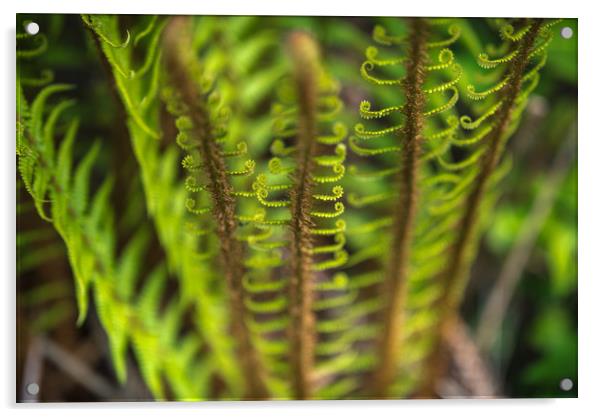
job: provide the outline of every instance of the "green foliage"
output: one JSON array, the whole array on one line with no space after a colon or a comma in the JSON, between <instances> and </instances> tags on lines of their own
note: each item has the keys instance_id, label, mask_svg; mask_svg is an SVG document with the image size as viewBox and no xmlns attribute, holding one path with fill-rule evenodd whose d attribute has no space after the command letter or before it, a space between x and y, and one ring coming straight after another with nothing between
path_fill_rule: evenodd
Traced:
<instances>
[{"instance_id":1,"label":"green foliage","mask_svg":"<svg viewBox=\"0 0 602 417\"><path fill-rule=\"evenodd\" d=\"M46 118L44 103L54 94L67 90L67 86L55 85L41 90L32 104L31 116L26 118L19 111L19 119L24 126L20 147L20 165L27 167L25 178L33 178L31 189L36 191L32 196L38 201L41 215L53 224L65 243L75 280L80 324L84 319L89 305L88 292L92 290L100 320L109 337L110 347L118 379L125 380L126 345L132 343L144 376L152 392L160 399L165 396L161 383L162 374L184 388L177 392L181 398L197 398L202 395L203 386L191 383L204 369L190 363L192 353L200 347L197 338L188 333L181 339L178 330L182 323L185 304L175 298L162 315L158 315L161 303L161 288L167 277L166 268L159 263L146 279L140 293L135 293L134 288L140 277L140 263L145 251L147 231L143 228L129 241L121 255L115 254L114 214L109 201L113 180L108 177L94 193L89 191L91 169L97 158L100 146L93 146L77 164L73 160L73 149L77 135L77 122L69 122L67 131L57 148L52 142L56 137L53 127L48 124L52 114ZM35 125L45 135L36 135ZM27 109L28 105L22 101L20 109ZM52 160L48 155L57 155ZM59 103L53 109L61 108Z\"/></svg>"},{"instance_id":2,"label":"green foliage","mask_svg":"<svg viewBox=\"0 0 602 417\"><path fill-rule=\"evenodd\" d=\"M502 42L483 51L481 34L467 19L378 19L372 34L373 44L355 25L328 21L336 30L328 37L315 28L315 39L296 30L282 46L281 32L309 25L314 20L244 17L191 17L82 15L82 21L108 73L125 126L136 167L133 178L124 178L121 168L110 171L106 142L83 142L76 100L56 98L75 94L73 85L53 83L50 70L35 78L23 66L17 78L17 149L19 174L39 216L52 224L64 242L74 278L80 326L88 315L90 293L108 340L117 379L124 383L130 347L145 382L156 399L360 398L432 395L433 386L442 376L440 360L445 326L458 315L483 227L500 191L498 185L512 166L504 147L518 125L531 92L537 87L552 37L553 21L529 19L491 21ZM555 294L566 295L573 289L567 280L576 243L569 225L550 221L545 230L557 239L545 239ZM487 237L493 248L506 252L520 223L516 210L500 210ZM533 344L545 353L542 366L530 369L524 379L541 377L549 367L546 362L573 354L569 346L545 346L549 317L536 322ZM18 59L27 61L44 55L49 40L19 34ZM346 102L361 77L359 116L364 122L348 127L356 119ZM358 61L357 46L366 47L359 71L350 71L345 60ZM340 57L317 52L322 37L327 46L346 51ZM130 196L116 196L115 185L133 184ZM20 235L19 245L41 239L33 232ZM124 212L115 210L114 199L124 199Z\"/></svg>"},{"instance_id":3,"label":"green foliage","mask_svg":"<svg viewBox=\"0 0 602 417\"><path fill-rule=\"evenodd\" d=\"M577 354L577 347L575 330L568 315L565 311L553 307L543 311L530 330L530 343L540 351L540 357L526 369L522 376L522 383L531 386L538 396L553 397L558 396L557 386L554 382L569 378L573 381L577 381L577 363L574 358ZM537 381L546 381L543 385Z\"/></svg>"},{"instance_id":4,"label":"green foliage","mask_svg":"<svg viewBox=\"0 0 602 417\"><path fill-rule=\"evenodd\" d=\"M220 292L216 288L212 270L198 259L194 233L189 233L184 213L181 209L186 205L186 193L183 184L177 182L177 154L175 146L162 151L159 140L159 75L160 63L157 40L166 22L150 17L148 22L142 21L137 29L132 29L132 36L126 36L126 42L111 41L120 39L117 16L83 16L84 21L98 34L103 52L114 69L113 74L118 90L128 114L128 125L133 149L139 164L149 213L153 218L158 236L166 252L167 262L180 281L182 301L194 305L195 325L203 336L203 342L211 346L208 362L214 364L233 390L231 395L236 396L241 383L238 371L233 367L234 361L231 341L227 334L227 312L216 298ZM133 59L136 49L142 49L145 53L139 70L135 70ZM146 48L142 43L145 38L149 40ZM204 280L199 280L198 276L205 276Z\"/></svg>"}]
</instances>

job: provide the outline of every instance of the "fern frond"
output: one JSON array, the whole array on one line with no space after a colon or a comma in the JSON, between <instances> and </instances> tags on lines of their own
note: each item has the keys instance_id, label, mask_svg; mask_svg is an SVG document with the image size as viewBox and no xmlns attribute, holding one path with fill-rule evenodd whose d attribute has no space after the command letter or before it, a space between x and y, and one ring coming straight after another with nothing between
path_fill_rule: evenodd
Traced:
<instances>
[{"instance_id":1,"label":"fern frond","mask_svg":"<svg viewBox=\"0 0 602 417\"><path fill-rule=\"evenodd\" d=\"M463 128L468 130L472 130L477 128L486 120L491 117L495 115L495 113L499 110L503 103L501 100L495 103L485 111L483 113L479 118L473 121L470 117L465 115L460 118L460 123Z\"/></svg>"},{"instance_id":2,"label":"fern frond","mask_svg":"<svg viewBox=\"0 0 602 417\"><path fill-rule=\"evenodd\" d=\"M376 352L366 364L372 376L370 394L386 398L398 373L396 364L400 356L399 349L401 340L403 317L407 314L405 304L406 294L411 285L408 281L413 256L411 252L414 224L420 211L417 202L423 185L420 176L426 161L442 157L452 145L459 122L457 117L450 115L460 96L457 86L462 75L461 67L455 62L453 53L449 48L460 36L460 27L454 24L446 26L448 37L441 40L434 38L438 31L427 19L410 19L410 35L402 41L378 42L391 46L404 45L406 55L383 63L389 65L404 63L404 76L398 79L381 79L371 74L380 51L372 46L366 53L367 59L360 70L362 77L379 86L397 85L402 91L401 105L373 111L371 102L363 101L360 106L360 114L363 118L384 120L377 128L369 128L361 124L355 126L355 136L348 139L351 150L358 155L378 159L378 163L395 161L398 166L389 167L376 171L350 166L350 173L359 180L370 180L376 184L394 174L398 188L393 193L387 188L371 195L352 192L348 198L350 205L357 207L368 205L388 211L392 216L367 219L350 229L349 235L374 240L375 231L391 229L392 240L383 245L381 241L350 255L348 267L371 260L384 269L384 277L368 275L370 285L378 285L380 290L376 299L378 316L384 325L374 343ZM445 127L441 129L439 119L443 121ZM383 35L384 29L378 29L379 35ZM370 147L364 146L364 142L370 142ZM397 121L401 115L403 123Z\"/></svg>"},{"instance_id":3,"label":"fern frond","mask_svg":"<svg viewBox=\"0 0 602 417\"><path fill-rule=\"evenodd\" d=\"M515 50L506 55L506 56L494 59L490 59L488 55L484 53L479 54L478 59L478 64L482 67L486 69L494 68L501 64L511 62L516 56L518 52Z\"/></svg>"},{"instance_id":4,"label":"fern frond","mask_svg":"<svg viewBox=\"0 0 602 417\"><path fill-rule=\"evenodd\" d=\"M396 65L400 64L406 61L407 57L401 57L385 59L381 59L377 58L379 54L379 49L375 47L371 46L366 49L365 54L367 61L377 67L389 66Z\"/></svg>"},{"instance_id":5,"label":"fern frond","mask_svg":"<svg viewBox=\"0 0 602 417\"><path fill-rule=\"evenodd\" d=\"M479 218L487 193L491 186L498 163L502 156L505 143L511 133L533 84L524 81L525 77L536 82L537 72L543 65L545 58L537 63L528 71L532 58L544 52L550 38L542 19L523 19L517 26L503 26L501 30L502 39L512 43L502 49L508 50L503 58L491 60L484 54L478 58L484 68L506 66L502 81L480 94L472 85L468 86L468 97L477 100L488 100L488 104L477 119L465 116L459 119L464 129L480 129L473 137L453 139L453 146L480 145L462 160L450 163L439 157L439 162L445 170L468 170L450 190L439 196L442 202L430 209L432 214L461 211L456 224L460 232L451 242L448 257L438 275L437 281L442 290L440 297L431 304L440 313L435 322L435 335L431 343L432 347L422 353L420 361L426 363L420 395L432 395L435 384L446 365L441 350L441 335L450 318L457 311L467 280L468 266L474 254L480 228ZM524 91L520 91L523 84L527 84Z\"/></svg>"},{"instance_id":6,"label":"fern frond","mask_svg":"<svg viewBox=\"0 0 602 417\"><path fill-rule=\"evenodd\" d=\"M322 144L327 145L335 145L343 141L348 135L348 130L346 125L340 122L333 122L331 132L332 130L333 135L322 135L318 136L317 141Z\"/></svg>"},{"instance_id":7,"label":"fern frond","mask_svg":"<svg viewBox=\"0 0 602 417\"><path fill-rule=\"evenodd\" d=\"M34 101L35 112L21 112L28 107L23 101L19 104L17 117L23 127L20 160L37 154L34 177L46 177L43 189L36 181L32 190L48 195L48 203L52 216L48 218L64 241L74 276L79 313L78 322L82 323L86 316L88 305L88 292L93 293L101 323L108 336L110 351L117 376L120 382L125 382L127 346L131 343L146 383L157 398L165 398L162 377L167 371L167 366L163 358L177 355L179 339L167 340L158 325L165 318L156 314L159 310L157 305L149 305L150 301L140 304L132 303L134 283L139 278L137 267L148 240L148 233L142 228L127 245L121 257L115 256L113 214L109 199L113 183L111 178L106 179L100 187L92 192L90 188L92 166L97 164L100 147L98 141L91 147L80 162L75 165L72 151L77 133L77 123L71 123L66 135L59 144L55 144L56 136L55 126L58 122L59 112L54 110L46 117L43 104L53 95L66 90L65 86L49 86L40 92ZM193 363L191 359L173 367L182 383L190 387L195 376L186 370ZM138 342L144 338L144 351L140 351ZM150 276L144 288L148 289L154 279Z\"/></svg>"},{"instance_id":8,"label":"fern frond","mask_svg":"<svg viewBox=\"0 0 602 417\"><path fill-rule=\"evenodd\" d=\"M452 64L451 69L455 73L453 78L448 81L433 87L425 88L424 91L427 94L432 94L436 93L443 92L455 86L460 80L462 73L462 67L458 64Z\"/></svg>"},{"instance_id":9,"label":"fern frond","mask_svg":"<svg viewBox=\"0 0 602 417\"><path fill-rule=\"evenodd\" d=\"M373 76L371 73L377 65L372 61L365 61L360 68L360 73L363 79L375 85L381 86L386 85L397 85L400 83L400 79L396 78L397 79L384 79ZM385 65L390 65L388 64L382 64Z\"/></svg>"},{"instance_id":10,"label":"fern frond","mask_svg":"<svg viewBox=\"0 0 602 417\"><path fill-rule=\"evenodd\" d=\"M509 40L513 42L517 42L521 40L530 29L532 25L529 23L518 29L511 24L504 24L500 30L501 39L505 40Z\"/></svg>"},{"instance_id":11,"label":"fern frond","mask_svg":"<svg viewBox=\"0 0 602 417\"><path fill-rule=\"evenodd\" d=\"M438 71L446 69L451 68L454 62L454 55L451 50L446 48L440 51L438 55L438 64L429 65L425 66L425 71Z\"/></svg>"},{"instance_id":12,"label":"fern frond","mask_svg":"<svg viewBox=\"0 0 602 417\"><path fill-rule=\"evenodd\" d=\"M128 116L128 128L134 153L139 165L147 203L147 209L153 220L160 242L166 252L169 269L175 272L183 288L184 300L194 306L194 323L208 349L207 360L214 364L209 371L223 378L231 395L240 395L243 384L239 369L232 365L237 363L233 343L227 332L228 312L219 304L221 293L211 289L220 284L206 264L208 259L200 263L198 255L198 239L208 239L211 233L207 225L187 222L184 208L187 198L185 190L177 181L176 168L177 151L173 146L161 151L160 143L156 139L159 135L159 104L158 95L161 64L160 54L152 51L155 47L147 42L163 32L165 25L160 22L165 18L150 19L128 30L134 34L134 41L121 48L116 48L112 39L121 39L118 16L83 16L85 23L92 29L104 55L112 69L116 86ZM142 67L147 56L152 56L151 70L132 78L128 75L136 72L135 66ZM206 185L187 178L186 187L190 192L199 193L206 189ZM181 136L178 143L197 147L198 142L190 137ZM178 121L182 130L188 121L183 119Z\"/></svg>"},{"instance_id":13,"label":"fern frond","mask_svg":"<svg viewBox=\"0 0 602 417\"><path fill-rule=\"evenodd\" d=\"M243 261L244 246L236 237L237 231L235 196L231 176L245 176L252 173L255 166L254 160L247 160L243 169L227 170L222 143L225 136L222 125L229 114L227 107L214 107L219 101L219 94L211 93L210 81L200 83L196 80L208 80L212 77L203 74L189 48L185 39L189 39L186 19L174 19L167 28L164 40L167 52L165 57L169 80L173 90L167 90L164 95L171 110L184 109L184 114L174 113L175 117L186 116L191 123L180 124L180 128L189 128L185 133L195 137L200 143L200 147L187 151L191 152L183 161L192 161L188 166L190 172L197 177L196 182L207 184L210 207L190 210L195 214L212 214L201 221L214 223L219 243L221 266L227 286L232 317L233 335L236 340L239 353L239 362L246 381L246 396L253 398L266 398L269 394L263 375L262 365L248 328L245 323L246 310L259 311L259 307L245 299L242 281L245 273L245 265ZM203 171L196 170L202 165Z\"/></svg>"},{"instance_id":14,"label":"fern frond","mask_svg":"<svg viewBox=\"0 0 602 417\"><path fill-rule=\"evenodd\" d=\"M382 193L364 196L359 196L355 193L351 193L348 198L349 204L354 207L363 207L372 204L381 203L379 202L385 201L393 197L395 193L389 192L382 192Z\"/></svg>"},{"instance_id":15,"label":"fern frond","mask_svg":"<svg viewBox=\"0 0 602 417\"><path fill-rule=\"evenodd\" d=\"M397 132L402 130L404 126L403 125L399 125L376 130L366 130L366 128L363 124L359 123L354 126L356 136L361 139L366 139L377 138L385 136L391 133Z\"/></svg>"},{"instance_id":16,"label":"fern frond","mask_svg":"<svg viewBox=\"0 0 602 417\"><path fill-rule=\"evenodd\" d=\"M254 267L248 271L254 282L260 283L266 292L257 292L254 304L265 298L274 291L278 298L267 298L275 301L286 294L288 319L284 335L288 336L286 357L269 359L268 364L275 378L285 369L292 374L292 395L296 398L310 398L314 377L314 360L320 362L313 352L321 339L314 327L314 294L317 283L317 272L336 268L346 261L344 230L346 224L339 218L345 209L342 202L343 188L338 184L345 172L346 146L342 143L347 133L347 127L334 119L341 109L341 102L335 95L339 90L337 84L326 75L320 65L317 48L312 39L302 33L292 33L289 40L293 78L285 81L281 89L281 103L273 106L275 139L271 147L272 153L279 156L269 161L268 167L271 179L265 174L258 175L253 185L259 205L267 209L270 216L284 209L288 212L287 221L260 219L254 227L262 227L271 221L275 227L260 247L252 248L259 250L266 248L269 252L262 257L271 256L278 260L290 256L291 267L284 267L281 261L262 271ZM287 270L286 286L281 295L269 272L275 268ZM264 311L276 314L274 326L284 324L284 319L269 303ZM324 310L335 310L340 308L339 304L329 307L325 303ZM289 365L280 362L288 357ZM328 239L335 239L333 244L326 243ZM255 328L264 328L259 321Z\"/></svg>"},{"instance_id":17,"label":"fern frond","mask_svg":"<svg viewBox=\"0 0 602 417\"><path fill-rule=\"evenodd\" d=\"M377 181L383 178L391 176L397 174L401 169L398 167L389 168L381 170L365 171L360 171L357 165L351 165L349 169L351 175L352 175L361 181Z\"/></svg>"},{"instance_id":18,"label":"fern frond","mask_svg":"<svg viewBox=\"0 0 602 417\"><path fill-rule=\"evenodd\" d=\"M472 85L467 86L467 93L470 98L476 100L480 100L484 99L492 94L497 92L501 90L506 87L509 81L508 76L500 81L495 85L486 90L481 92L477 92L475 87Z\"/></svg>"},{"instance_id":19,"label":"fern frond","mask_svg":"<svg viewBox=\"0 0 602 417\"><path fill-rule=\"evenodd\" d=\"M16 58L29 59L34 58L42 54L47 50L48 46L48 41L46 36L42 33L35 35L30 35L26 33L17 34L17 42L22 41L28 40L34 45L30 45L28 50L22 47L17 46Z\"/></svg>"},{"instance_id":20,"label":"fern frond","mask_svg":"<svg viewBox=\"0 0 602 417\"><path fill-rule=\"evenodd\" d=\"M452 95L447 102L431 110L425 112L422 114L426 117L431 116L442 113L454 107L457 102L459 98L459 93L457 88L451 86L448 90L452 91Z\"/></svg>"},{"instance_id":21,"label":"fern frond","mask_svg":"<svg viewBox=\"0 0 602 417\"><path fill-rule=\"evenodd\" d=\"M35 78L31 77L20 77L20 81L23 86L34 87L41 87L46 85L50 83L54 80L54 73L50 70L46 69L41 71L39 76Z\"/></svg>"},{"instance_id":22,"label":"fern frond","mask_svg":"<svg viewBox=\"0 0 602 417\"><path fill-rule=\"evenodd\" d=\"M337 185L332 188L332 194L314 194L312 197L317 200L326 201L335 201L343 197L344 192L343 188L341 186Z\"/></svg>"}]
</instances>

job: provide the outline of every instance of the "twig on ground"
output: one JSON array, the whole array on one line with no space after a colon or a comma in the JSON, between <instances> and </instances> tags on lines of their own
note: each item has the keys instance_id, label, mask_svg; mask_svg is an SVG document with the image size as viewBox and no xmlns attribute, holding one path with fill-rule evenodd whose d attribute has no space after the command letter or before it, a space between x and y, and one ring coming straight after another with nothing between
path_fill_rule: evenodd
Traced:
<instances>
[{"instance_id":1,"label":"twig on ground","mask_svg":"<svg viewBox=\"0 0 602 417\"><path fill-rule=\"evenodd\" d=\"M567 174L573 162L576 149L576 126L572 125L546 176L529 214L524 220L515 244L506 259L502 267L501 272L492 290L484 308L477 328L476 337L477 344L482 352L490 352L499 334L505 313L519 282L540 232L554 204L561 185Z\"/></svg>"},{"instance_id":2,"label":"twig on ground","mask_svg":"<svg viewBox=\"0 0 602 417\"><path fill-rule=\"evenodd\" d=\"M119 390L115 389L113 384L88 367L85 363L80 360L49 339L43 338L44 351L45 355L52 363L87 389L102 399L113 400L123 398L123 394Z\"/></svg>"},{"instance_id":3,"label":"twig on ground","mask_svg":"<svg viewBox=\"0 0 602 417\"><path fill-rule=\"evenodd\" d=\"M466 391L465 395L451 394L454 396L462 396L484 398L496 397L498 394L496 384L488 366L481 356L479 349L475 343L465 322L457 316L454 325L449 327L443 336L449 352L452 363L458 371L458 381L464 387ZM442 391L442 397L450 397L449 393Z\"/></svg>"},{"instance_id":4,"label":"twig on ground","mask_svg":"<svg viewBox=\"0 0 602 417\"><path fill-rule=\"evenodd\" d=\"M43 373L44 351L44 345L42 340L38 337L33 337L29 347L24 368L21 393L21 399L25 402L39 402L39 390Z\"/></svg>"}]
</instances>

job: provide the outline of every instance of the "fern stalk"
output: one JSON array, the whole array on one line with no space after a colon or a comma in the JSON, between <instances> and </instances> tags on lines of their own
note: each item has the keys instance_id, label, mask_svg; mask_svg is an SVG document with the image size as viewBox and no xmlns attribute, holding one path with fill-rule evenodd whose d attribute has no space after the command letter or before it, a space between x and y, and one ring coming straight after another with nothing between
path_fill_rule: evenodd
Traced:
<instances>
[{"instance_id":1,"label":"fern stalk","mask_svg":"<svg viewBox=\"0 0 602 417\"><path fill-rule=\"evenodd\" d=\"M313 224L310 215L314 185L312 174L315 165L313 161L317 146L317 122L316 118L318 93L317 89L318 79L318 48L309 36L300 32L292 34L289 39L295 74L295 86L297 91L299 107L297 144L298 154L293 186L290 193L291 201L291 269L292 273L289 283L290 316L291 322L289 333L291 344L290 359L292 368L293 395L298 399L309 398L311 390L311 373L314 363L314 353L316 341L315 318L312 309L314 296L313 267L312 257L313 245L311 231Z\"/></svg>"},{"instance_id":2,"label":"fern stalk","mask_svg":"<svg viewBox=\"0 0 602 417\"><path fill-rule=\"evenodd\" d=\"M249 329L245 321L244 291L242 281L245 272L243 244L235 236L237 226L234 190L228 179L226 165L220 148L212 136L212 127L206 101L200 92L198 83L191 74L190 46L187 40L186 22L185 18L174 18L172 22L166 29L165 39L166 62L168 73L174 86L181 95L183 101L189 108L193 126L192 130L200 142L199 150L208 180L207 188L212 198L212 212L216 227L216 233L220 243L220 255L223 274L228 288L230 308L232 320L232 333L237 343L240 365L247 385L245 397L249 399L263 399L269 396L263 377L264 373L260 363L258 354L254 347Z\"/></svg>"},{"instance_id":3,"label":"fern stalk","mask_svg":"<svg viewBox=\"0 0 602 417\"><path fill-rule=\"evenodd\" d=\"M409 257L413 226L416 216L419 161L424 121L425 95L422 89L425 79L425 67L427 59L427 51L428 23L421 18L411 19L411 30L409 38L409 53L406 67L407 73L402 85L407 100L403 110L405 121L404 129L400 131L400 139L403 143L401 154L401 169L399 177L399 198L393 222L393 236L386 274L382 287L382 293L385 304L383 312L383 331L377 347L378 363L374 373L371 388L377 397L387 397L390 385L395 377L400 349L401 331L403 324L403 306L406 294Z\"/></svg>"},{"instance_id":4,"label":"fern stalk","mask_svg":"<svg viewBox=\"0 0 602 417\"><path fill-rule=\"evenodd\" d=\"M422 397L433 398L436 393L436 384L446 369L447 361L442 342L441 337L453 324L467 282L468 272L473 254L473 248L478 237L480 208L483 202L488 183L500 161L511 120L513 108L521 90L522 77L529 63L529 56L544 21L537 19L530 27L518 46L516 58L512 62L507 71L508 82L498 94L502 102L499 113L495 116L493 129L485 139L489 144L482 160L480 170L473 188L466 201L464 213L458 224L459 233L451 249L449 260L449 266L440 278L443 282L444 289L440 304L441 319L437 333L436 346L426 365L427 376L420 393Z\"/></svg>"}]
</instances>

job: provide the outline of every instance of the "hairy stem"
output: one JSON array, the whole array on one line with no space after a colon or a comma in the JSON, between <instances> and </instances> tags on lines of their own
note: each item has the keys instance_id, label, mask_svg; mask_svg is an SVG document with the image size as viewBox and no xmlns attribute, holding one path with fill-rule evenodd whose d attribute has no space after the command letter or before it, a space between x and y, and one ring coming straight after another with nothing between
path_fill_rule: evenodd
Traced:
<instances>
[{"instance_id":1,"label":"hairy stem","mask_svg":"<svg viewBox=\"0 0 602 417\"><path fill-rule=\"evenodd\" d=\"M403 82L403 88L406 98L404 109L405 126L401 133L403 144L401 155L401 169L399 179L399 198L393 222L393 237L385 279L382 288L382 294L385 301L383 312L383 331L377 347L378 363L371 386L374 395L381 398L387 397L389 388L395 377L400 349L401 329L403 325L403 306L406 296L408 263L413 227L417 206L418 169L424 119L425 95L422 89L425 78L424 69L427 59L426 48L428 25L423 19L415 18L411 22L410 44L408 54L407 75Z\"/></svg>"},{"instance_id":2,"label":"hairy stem","mask_svg":"<svg viewBox=\"0 0 602 417\"><path fill-rule=\"evenodd\" d=\"M427 363L425 383L421 390L420 396L431 398L436 394L436 383L447 369L447 358L440 339L442 334L446 332L446 328L450 327L463 295L464 289L467 283L468 270L473 254L473 247L478 236L479 216L480 207L489 181L501 157L504 148L506 136L515 102L520 92L522 77L529 62L529 54L534 44L542 24L542 20L537 20L533 24L518 45L518 52L516 57L509 66L507 72L508 82L499 94L503 102L494 122L495 126L485 140L489 145L481 164L480 172L475 181L474 187L468 197L465 206L465 211L458 225L458 237L451 249L448 267L442 276L444 289L440 304L441 318L434 351Z\"/></svg>"},{"instance_id":3,"label":"hairy stem","mask_svg":"<svg viewBox=\"0 0 602 417\"><path fill-rule=\"evenodd\" d=\"M256 350L252 342L251 334L245 322L244 292L242 281L245 270L243 262L244 249L242 243L235 236L237 225L235 214L235 200L232 187L227 175L226 166L220 147L213 137L210 118L205 97L201 94L198 81L194 79L190 69L195 67L186 28L187 20L183 17L177 17L167 26L165 34L165 54L167 70L172 82L189 110L195 136L201 141L199 150L205 174L208 180L207 188L210 193L212 201L212 213L220 246L220 255L223 274L227 284L232 322L232 332L237 344L238 356L246 385L245 399L262 399L268 397L268 391L264 381L263 370Z\"/></svg>"},{"instance_id":4,"label":"hairy stem","mask_svg":"<svg viewBox=\"0 0 602 417\"><path fill-rule=\"evenodd\" d=\"M295 73L295 86L297 91L299 107L297 145L298 153L294 184L291 193L291 267L292 273L289 284L289 310L291 322L289 333L291 345L290 356L294 396L298 399L310 398L311 392L311 373L314 365L315 333L315 318L312 310L314 295L314 283L312 253L313 245L311 231L313 225L310 214L314 184L312 177L314 166L313 159L316 149L317 121L316 123L318 72L318 50L312 39L304 33L298 32L290 35L289 42Z\"/></svg>"}]
</instances>

